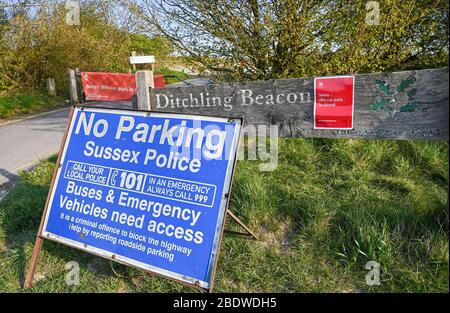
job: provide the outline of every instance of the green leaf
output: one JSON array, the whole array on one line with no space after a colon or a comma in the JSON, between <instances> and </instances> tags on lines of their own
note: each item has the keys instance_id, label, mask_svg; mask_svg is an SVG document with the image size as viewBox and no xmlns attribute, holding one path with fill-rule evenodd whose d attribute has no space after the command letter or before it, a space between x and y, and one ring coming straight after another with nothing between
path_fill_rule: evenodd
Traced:
<instances>
[{"instance_id":1,"label":"green leaf","mask_svg":"<svg viewBox=\"0 0 450 313\"><path fill-rule=\"evenodd\" d=\"M417 89L412 89L407 93L408 97L412 98L410 97L415 97L417 93Z\"/></svg>"},{"instance_id":2,"label":"green leaf","mask_svg":"<svg viewBox=\"0 0 450 313\"><path fill-rule=\"evenodd\" d=\"M416 79L414 76L411 76L406 79L402 80L400 84L396 89L398 93L402 92L417 80Z\"/></svg>"},{"instance_id":3,"label":"green leaf","mask_svg":"<svg viewBox=\"0 0 450 313\"><path fill-rule=\"evenodd\" d=\"M393 94L391 90L390 91L390 86L384 81L380 80L376 80L377 87L378 87L381 92L382 92L386 95L391 95Z\"/></svg>"},{"instance_id":4,"label":"green leaf","mask_svg":"<svg viewBox=\"0 0 450 313\"><path fill-rule=\"evenodd\" d=\"M381 110L391 101L388 99L382 99L373 103L370 108L371 108L372 111L376 112Z\"/></svg>"},{"instance_id":5,"label":"green leaf","mask_svg":"<svg viewBox=\"0 0 450 313\"><path fill-rule=\"evenodd\" d=\"M400 112L412 112L419 108L421 104L418 102L411 102L406 104L401 107L400 108Z\"/></svg>"}]
</instances>

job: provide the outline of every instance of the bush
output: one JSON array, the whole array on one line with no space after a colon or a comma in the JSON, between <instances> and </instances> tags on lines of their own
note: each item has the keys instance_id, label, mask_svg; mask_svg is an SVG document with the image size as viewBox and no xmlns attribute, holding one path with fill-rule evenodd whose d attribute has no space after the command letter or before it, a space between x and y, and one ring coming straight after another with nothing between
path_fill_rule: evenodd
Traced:
<instances>
[{"instance_id":1,"label":"bush","mask_svg":"<svg viewBox=\"0 0 450 313\"><path fill-rule=\"evenodd\" d=\"M52 108L56 106L61 102L59 98L50 96L36 92L28 92L22 91L12 95L0 97L0 118L7 118L19 114L29 113L43 110Z\"/></svg>"}]
</instances>

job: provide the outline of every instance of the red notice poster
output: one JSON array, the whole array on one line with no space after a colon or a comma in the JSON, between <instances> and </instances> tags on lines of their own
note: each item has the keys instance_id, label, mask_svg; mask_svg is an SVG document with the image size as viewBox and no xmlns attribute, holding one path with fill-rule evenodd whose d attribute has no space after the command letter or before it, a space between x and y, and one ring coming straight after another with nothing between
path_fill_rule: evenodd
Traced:
<instances>
[{"instance_id":1,"label":"red notice poster","mask_svg":"<svg viewBox=\"0 0 450 313\"><path fill-rule=\"evenodd\" d=\"M314 85L315 100L314 109L314 129L353 129L354 90L354 76L340 76L338 77L325 77L315 78Z\"/></svg>"},{"instance_id":2,"label":"red notice poster","mask_svg":"<svg viewBox=\"0 0 450 313\"><path fill-rule=\"evenodd\" d=\"M116 73L92 72L82 72L81 77L83 89L87 100L106 101L112 101L131 100L133 95L136 93L136 80L134 74ZM155 88L161 88L165 87L164 75L154 75Z\"/></svg>"}]
</instances>

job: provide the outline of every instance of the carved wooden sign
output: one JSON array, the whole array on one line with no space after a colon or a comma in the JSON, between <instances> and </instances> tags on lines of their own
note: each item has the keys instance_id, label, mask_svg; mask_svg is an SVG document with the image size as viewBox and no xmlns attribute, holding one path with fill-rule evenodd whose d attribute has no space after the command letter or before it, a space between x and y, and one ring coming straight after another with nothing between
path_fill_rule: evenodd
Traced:
<instances>
[{"instance_id":1,"label":"carved wooden sign","mask_svg":"<svg viewBox=\"0 0 450 313\"><path fill-rule=\"evenodd\" d=\"M314 129L313 111L314 107L314 78L305 78L218 84L203 86L152 89L152 111L177 112L228 117L243 117L246 125L278 125L280 135L287 137L342 138L428 139L433 140L448 140L448 115L449 111L448 68L373 74L355 75L353 130Z\"/></svg>"}]
</instances>

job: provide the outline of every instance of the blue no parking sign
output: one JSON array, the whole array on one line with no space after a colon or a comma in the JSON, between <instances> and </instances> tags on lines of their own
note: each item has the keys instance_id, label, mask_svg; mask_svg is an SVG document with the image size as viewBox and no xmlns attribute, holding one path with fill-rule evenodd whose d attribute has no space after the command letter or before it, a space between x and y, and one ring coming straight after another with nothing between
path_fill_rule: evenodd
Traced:
<instances>
[{"instance_id":1,"label":"blue no parking sign","mask_svg":"<svg viewBox=\"0 0 450 313\"><path fill-rule=\"evenodd\" d=\"M242 120L190 115L75 107L71 116L58 167L49 195L40 236L111 259L206 289L211 288L224 223Z\"/></svg>"}]
</instances>

